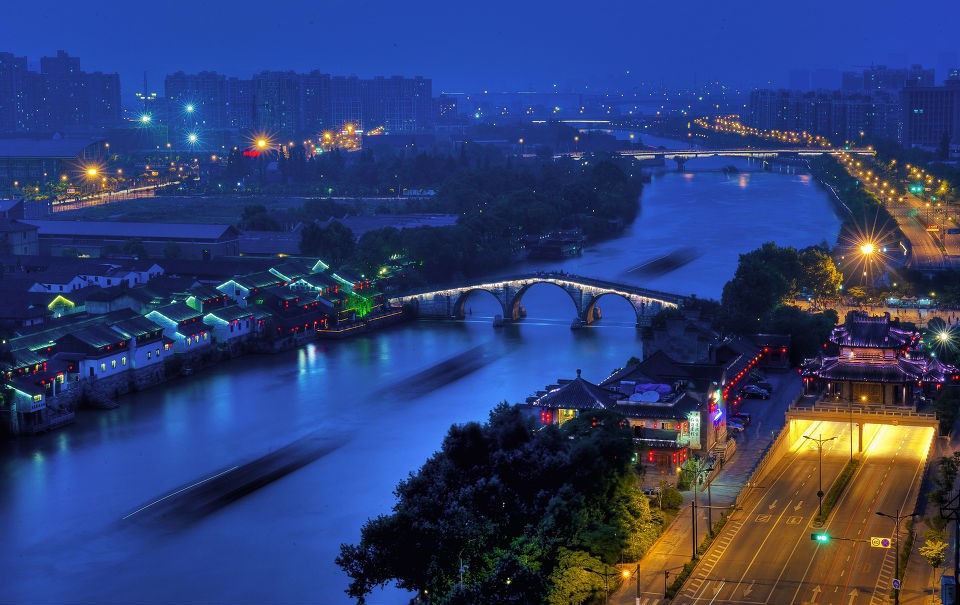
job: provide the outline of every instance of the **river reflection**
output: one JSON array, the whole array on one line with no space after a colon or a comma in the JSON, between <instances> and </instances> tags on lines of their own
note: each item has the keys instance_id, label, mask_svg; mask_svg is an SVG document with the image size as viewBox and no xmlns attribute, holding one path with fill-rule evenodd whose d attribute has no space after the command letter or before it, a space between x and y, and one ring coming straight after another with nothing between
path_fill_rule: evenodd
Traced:
<instances>
[{"instance_id":1,"label":"river reflection","mask_svg":"<svg viewBox=\"0 0 960 605\"><path fill-rule=\"evenodd\" d=\"M241 359L157 389L130 395L116 411L83 411L76 424L58 432L0 446L0 544L0 564L6 572L0 587L1 602L192 603L348 603L343 592L347 579L333 563L340 543L357 541L361 524L368 518L391 510L394 486L436 450L450 424L484 419L498 401L518 402L559 378L573 378L579 368L587 380L598 382L641 350L632 307L622 299L606 296L601 302L603 319L589 328L573 331L574 306L568 295L556 287L536 286L523 298L528 317L520 324L493 329L492 317L503 312L492 296L472 295L467 321L412 323L344 342L319 342L282 354ZM839 225L826 197L805 175L758 172L730 176L718 172L660 173L645 189L640 217L620 238L589 246L582 257L567 261L530 263L515 271L551 269L629 282L628 269L679 247L695 247L703 253L674 271L635 283L667 291L717 297L736 265L738 255L769 241L802 246L835 239ZM314 461L184 525L173 527L149 522L136 511L168 495L275 452L294 441L313 435L330 437ZM406 604L408 595L389 588L370 597L369 603Z\"/></svg>"}]
</instances>

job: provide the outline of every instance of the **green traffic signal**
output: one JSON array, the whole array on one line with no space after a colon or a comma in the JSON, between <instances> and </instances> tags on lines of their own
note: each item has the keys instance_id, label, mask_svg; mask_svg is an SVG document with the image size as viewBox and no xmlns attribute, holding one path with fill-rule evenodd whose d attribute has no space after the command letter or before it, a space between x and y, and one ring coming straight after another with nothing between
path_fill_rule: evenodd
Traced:
<instances>
[{"instance_id":1,"label":"green traffic signal","mask_svg":"<svg viewBox=\"0 0 960 605\"><path fill-rule=\"evenodd\" d=\"M811 540L821 543L828 543L830 540L830 536L826 533L815 533L811 534Z\"/></svg>"}]
</instances>

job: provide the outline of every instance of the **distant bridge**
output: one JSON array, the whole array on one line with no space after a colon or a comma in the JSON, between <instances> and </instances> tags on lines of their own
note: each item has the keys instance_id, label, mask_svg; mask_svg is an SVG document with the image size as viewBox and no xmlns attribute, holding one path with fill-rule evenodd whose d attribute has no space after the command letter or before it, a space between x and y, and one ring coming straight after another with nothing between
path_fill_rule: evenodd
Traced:
<instances>
[{"instance_id":1,"label":"distant bridge","mask_svg":"<svg viewBox=\"0 0 960 605\"><path fill-rule=\"evenodd\" d=\"M739 149L716 149L712 150L698 149L671 150L657 149L622 150L615 152L620 155L633 157L641 160L670 159L677 163L678 169L683 170L687 161L694 158L717 157L777 158L781 159L846 154L866 156L873 156L877 153L871 148L838 149L834 148L787 148L769 149L741 148ZM571 157L582 157L583 152L566 154L559 154Z\"/></svg>"},{"instance_id":2,"label":"distant bridge","mask_svg":"<svg viewBox=\"0 0 960 605\"><path fill-rule=\"evenodd\" d=\"M406 295L392 298L390 303L414 306L420 317L454 319L465 319L465 302L472 293L484 291L493 295L501 305L504 321L516 321L525 316L521 304L524 295L530 287L539 284L554 285L567 293L575 305L578 319L586 325L596 320L595 309L600 298L607 295L622 297L630 303L636 314L637 327L648 325L652 319L661 309L669 307L676 308L684 304L686 297L629 285L562 273L539 273L506 278L434 291Z\"/></svg>"}]
</instances>

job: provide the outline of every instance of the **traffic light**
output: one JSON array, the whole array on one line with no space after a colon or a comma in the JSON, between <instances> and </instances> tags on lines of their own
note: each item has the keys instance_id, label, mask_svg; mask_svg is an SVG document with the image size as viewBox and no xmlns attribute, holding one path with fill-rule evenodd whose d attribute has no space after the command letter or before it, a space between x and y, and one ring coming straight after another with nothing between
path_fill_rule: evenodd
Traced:
<instances>
[{"instance_id":1,"label":"traffic light","mask_svg":"<svg viewBox=\"0 0 960 605\"><path fill-rule=\"evenodd\" d=\"M815 541L819 543L828 543L830 540L830 536L824 532L816 533L811 534L811 540Z\"/></svg>"}]
</instances>

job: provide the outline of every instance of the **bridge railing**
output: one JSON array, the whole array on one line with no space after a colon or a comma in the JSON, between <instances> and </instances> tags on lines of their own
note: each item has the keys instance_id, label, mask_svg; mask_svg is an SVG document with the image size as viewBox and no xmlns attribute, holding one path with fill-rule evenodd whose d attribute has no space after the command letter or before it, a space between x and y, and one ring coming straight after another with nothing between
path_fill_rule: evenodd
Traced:
<instances>
[{"instance_id":1,"label":"bridge railing","mask_svg":"<svg viewBox=\"0 0 960 605\"><path fill-rule=\"evenodd\" d=\"M937 413L920 411L910 408L901 408L854 406L831 403L815 403L811 405L803 405L791 404L787 409L788 414L804 416L814 416L826 413L834 413L846 416L852 414L858 416L875 416L884 418L903 417L918 419L928 419L937 420Z\"/></svg>"},{"instance_id":2,"label":"bridge railing","mask_svg":"<svg viewBox=\"0 0 960 605\"><path fill-rule=\"evenodd\" d=\"M398 293L388 297L392 300L411 297L432 295L444 292L483 287L488 285L539 280L544 281L565 281L579 285L619 291L643 297L671 302L675 304L682 304L689 299L685 296L631 285L571 274L564 272L540 272L513 276L487 279L467 284L460 283L455 285L451 284L434 286L430 290Z\"/></svg>"}]
</instances>

